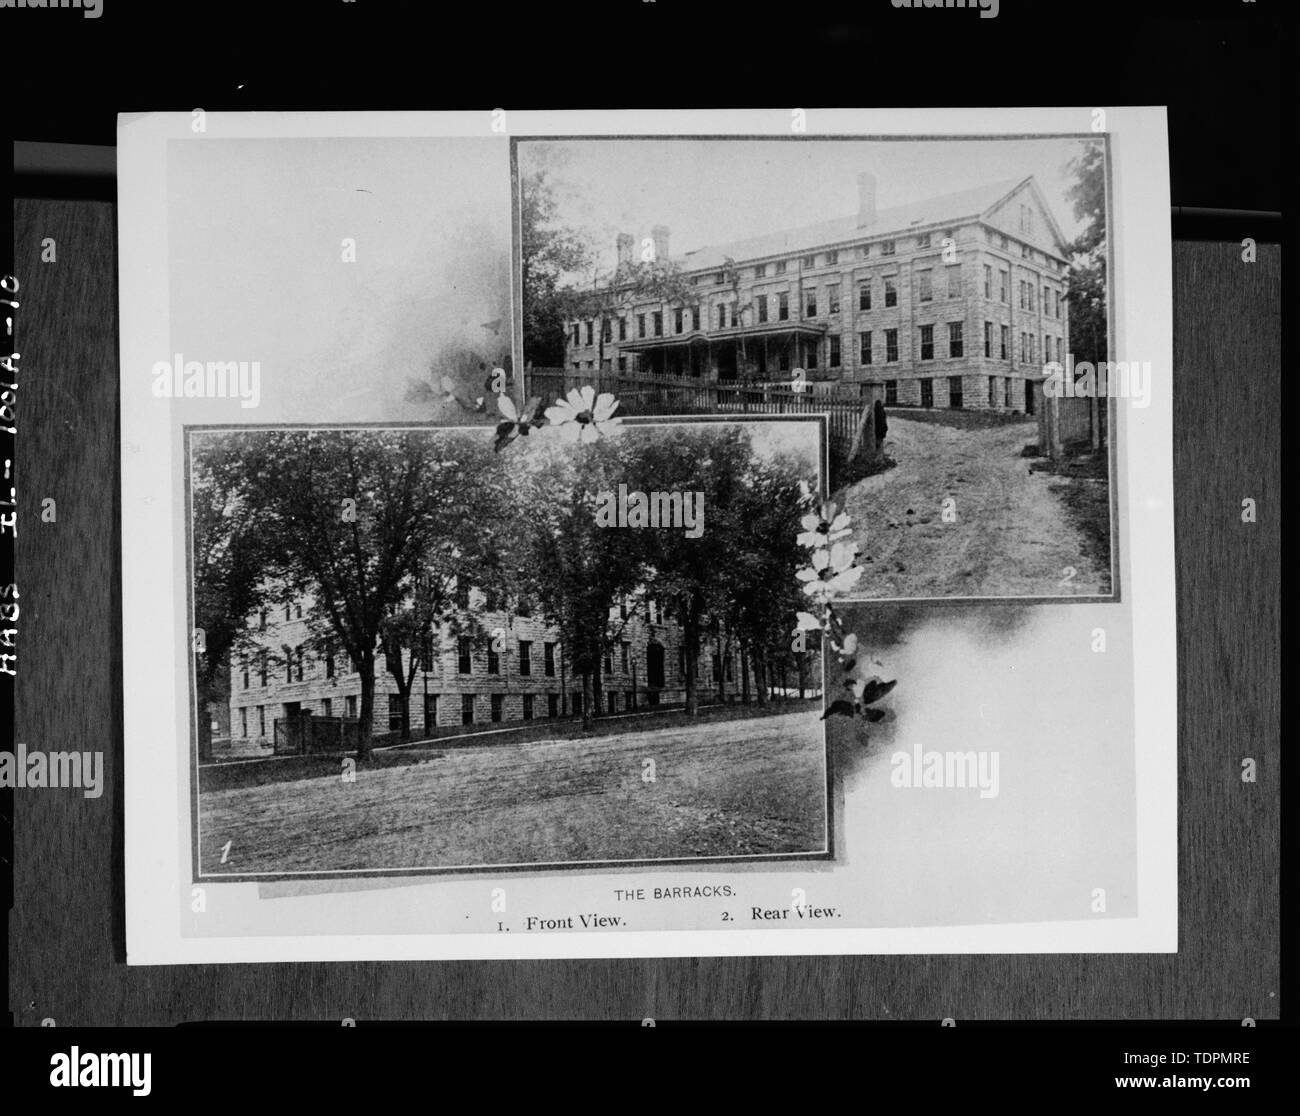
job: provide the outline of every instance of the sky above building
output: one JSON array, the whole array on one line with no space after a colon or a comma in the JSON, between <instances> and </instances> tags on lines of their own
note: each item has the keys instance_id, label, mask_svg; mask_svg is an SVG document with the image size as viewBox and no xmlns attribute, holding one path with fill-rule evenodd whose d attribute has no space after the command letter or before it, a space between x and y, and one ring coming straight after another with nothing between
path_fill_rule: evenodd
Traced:
<instances>
[{"instance_id":1,"label":"sky above building","mask_svg":"<svg viewBox=\"0 0 1300 1116\"><path fill-rule=\"evenodd\" d=\"M1083 137L994 140L781 140L620 139L520 141L520 172L547 165L558 203L557 220L586 234L596 246L600 270L610 270L616 262L615 238L621 231L632 234L638 246L658 223L670 227L669 254L674 258L710 246L855 214L858 207L858 175L866 170L877 177L877 210L1001 181L1034 176L1067 240L1083 230L1065 195L1073 180L1066 168L1089 141Z\"/></svg>"}]
</instances>

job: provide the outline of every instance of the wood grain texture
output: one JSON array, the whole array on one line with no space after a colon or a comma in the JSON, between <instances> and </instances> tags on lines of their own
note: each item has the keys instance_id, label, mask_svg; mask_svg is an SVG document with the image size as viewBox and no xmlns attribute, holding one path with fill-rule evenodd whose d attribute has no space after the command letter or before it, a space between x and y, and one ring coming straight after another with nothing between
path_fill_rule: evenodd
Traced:
<instances>
[{"instance_id":1,"label":"wood grain texture","mask_svg":"<svg viewBox=\"0 0 1300 1116\"><path fill-rule=\"evenodd\" d=\"M328 964L128 968L121 959L121 646L114 217L111 204L20 200L16 206L16 253L25 295L20 324L24 368L19 397L17 565L23 601L16 729L34 747L106 750L108 789L99 801L64 792L16 792L15 896L10 945L11 1007L20 1026L51 1016L61 1025L172 1024L190 1020L485 1019L941 1019L1276 1018L1279 1012L1280 420L1280 250L1261 245L1257 264L1244 264L1237 244L1175 245L1175 457L1179 680L1180 952L1176 955L853 957ZM1259 782L1242 784L1239 761L1249 755L1259 762ZM1246 495L1258 501L1258 523L1242 525L1239 504ZM58 264L38 262L43 237L56 238ZM58 499L57 523L40 523L40 500Z\"/></svg>"}]
</instances>

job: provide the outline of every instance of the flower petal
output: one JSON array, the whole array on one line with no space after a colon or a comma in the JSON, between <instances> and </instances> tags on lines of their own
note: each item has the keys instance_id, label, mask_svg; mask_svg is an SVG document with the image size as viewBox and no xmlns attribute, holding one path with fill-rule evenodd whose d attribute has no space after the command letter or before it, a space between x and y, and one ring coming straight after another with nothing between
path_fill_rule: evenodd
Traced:
<instances>
[{"instance_id":1,"label":"flower petal","mask_svg":"<svg viewBox=\"0 0 1300 1116\"><path fill-rule=\"evenodd\" d=\"M513 401L503 392L497 395L498 404L498 408L503 416L512 422L517 422L519 417L517 409Z\"/></svg>"}]
</instances>

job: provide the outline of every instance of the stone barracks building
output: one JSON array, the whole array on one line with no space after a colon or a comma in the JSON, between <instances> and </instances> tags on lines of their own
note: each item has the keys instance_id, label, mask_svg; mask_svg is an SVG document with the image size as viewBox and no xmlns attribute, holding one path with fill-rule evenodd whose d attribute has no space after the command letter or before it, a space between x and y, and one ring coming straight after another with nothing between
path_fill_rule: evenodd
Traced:
<instances>
[{"instance_id":1,"label":"stone barracks building","mask_svg":"<svg viewBox=\"0 0 1300 1116\"><path fill-rule=\"evenodd\" d=\"M861 174L857 214L671 257L667 227L652 229L656 257L676 264L696 293L686 306L633 297L606 322L567 321L566 371L606 370L696 377L708 381L789 382L793 368L803 369L807 380L880 384L887 405L1033 412L1032 384L1042 379L1042 364L1064 360L1068 335L1065 239L1032 175L877 211L875 177ZM633 237L621 233L617 243L620 265L632 262Z\"/></svg>"},{"instance_id":2,"label":"stone barracks building","mask_svg":"<svg viewBox=\"0 0 1300 1116\"><path fill-rule=\"evenodd\" d=\"M452 635L447 625L434 634L430 669L415 674L410 696L410 725L413 739L439 728L581 715L583 698L582 678L573 674L556 630L541 619L501 608L473 589L463 605L474 606L483 631L505 633L496 651L490 634L479 638ZM361 699L361 678L346 653L328 648L313 655L307 618L309 600L262 611L249 619L253 648L232 658L229 734L233 743L273 745L276 721L310 713L317 717L358 718ZM656 600L620 605L610 611L610 628L619 635L602 665L602 713L622 713L685 701L685 654L678 625L669 622ZM713 642L704 641L699 660L699 701L718 701L720 694L741 692L739 651L720 656ZM402 697L381 653L376 656L374 730L377 735L401 729Z\"/></svg>"}]
</instances>

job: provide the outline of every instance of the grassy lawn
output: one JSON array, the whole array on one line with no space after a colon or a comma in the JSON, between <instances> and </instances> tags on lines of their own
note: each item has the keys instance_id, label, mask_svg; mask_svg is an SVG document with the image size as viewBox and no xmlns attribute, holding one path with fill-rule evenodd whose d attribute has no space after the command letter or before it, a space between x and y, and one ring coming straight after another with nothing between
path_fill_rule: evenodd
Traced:
<instances>
[{"instance_id":1,"label":"grassy lawn","mask_svg":"<svg viewBox=\"0 0 1300 1116\"><path fill-rule=\"evenodd\" d=\"M493 746L465 746L409 754L415 762L360 768L353 783L345 783L338 774L202 792L200 796L201 860L203 872L300 872L741 856L825 851L826 810L825 750L819 710L805 710L752 719L670 724L648 732L564 737ZM646 759L655 761L654 782L643 780ZM225 865L220 850L232 841Z\"/></svg>"}]
</instances>

